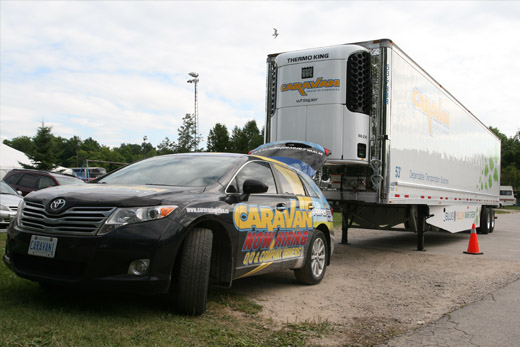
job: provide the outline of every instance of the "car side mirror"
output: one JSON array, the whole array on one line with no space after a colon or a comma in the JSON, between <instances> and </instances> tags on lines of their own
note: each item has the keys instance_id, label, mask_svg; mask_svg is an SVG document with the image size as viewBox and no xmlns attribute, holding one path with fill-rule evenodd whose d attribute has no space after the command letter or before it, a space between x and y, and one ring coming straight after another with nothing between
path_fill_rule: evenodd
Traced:
<instances>
[{"instance_id":1,"label":"car side mirror","mask_svg":"<svg viewBox=\"0 0 520 347\"><path fill-rule=\"evenodd\" d=\"M16 193L21 196L23 196L23 192L19 190L17 190Z\"/></svg>"},{"instance_id":2,"label":"car side mirror","mask_svg":"<svg viewBox=\"0 0 520 347\"><path fill-rule=\"evenodd\" d=\"M243 194L240 195L240 200L243 201L247 201L249 197L250 194L253 194L264 193L268 191L268 186L263 182L257 180L249 179L243 183Z\"/></svg>"},{"instance_id":3,"label":"car side mirror","mask_svg":"<svg viewBox=\"0 0 520 347\"><path fill-rule=\"evenodd\" d=\"M228 194L224 197L220 199L224 201L229 204L233 204L248 200L250 194L254 194L263 193L267 192L269 188L265 183L257 180L249 179L243 183L242 190L243 194L236 194L235 190L230 192L228 188Z\"/></svg>"},{"instance_id":4,"label":"car side mirror","mask_svg":"<svg viewBox=\"0 0 520 347\"><path fill-rule=\"evenodd\" d=\"M244 194L247 194L264 193L268 191L268 186L263 182L257 180L249 179L243 183L243 190Z\"/></svg>"}]
</instances>

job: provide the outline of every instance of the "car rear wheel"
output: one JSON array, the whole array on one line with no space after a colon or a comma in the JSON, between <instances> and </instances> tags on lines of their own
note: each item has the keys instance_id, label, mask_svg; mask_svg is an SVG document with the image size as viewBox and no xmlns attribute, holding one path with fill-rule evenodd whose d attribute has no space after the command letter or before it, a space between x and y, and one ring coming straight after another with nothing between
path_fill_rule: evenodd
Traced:
<instances>
[{"instance_id":1,"label":"car rear wheel","mask_svg":"<svg viewBox=\"0 0 520 347\"><path fill-rule=\"evenodd\" d=\"M181 313L189 315L200 315L206 311L206 305L209 281L213 235L211 230L202 228L196 228L189 233L184 242L173 279L174 283L170 295L172 295L176 310Z\"/></svg>"},{"instance_id":2,"label":"car rear wheel","mask_svg":"<svg viewBox=\"0 0 520 347\"><path fill-rule=\"evenodd\" d=\"M310 248L306 254L303 268L294 270L295 276L298 281L305 284L316 284L320 282L325 275L329 252L328 249L328 245L324 235L320 230L315 230L309 246Z\"/></svg>"}]
</instances>

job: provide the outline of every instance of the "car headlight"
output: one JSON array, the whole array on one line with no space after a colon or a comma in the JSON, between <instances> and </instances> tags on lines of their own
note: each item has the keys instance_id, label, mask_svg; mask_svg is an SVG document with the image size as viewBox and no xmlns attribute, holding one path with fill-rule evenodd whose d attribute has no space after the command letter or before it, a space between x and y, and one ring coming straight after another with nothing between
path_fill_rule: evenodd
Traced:
<instances>
[{"instance_id":1,"label":"car headlight","mask_svg":"<svg viewBox=\"0 0 520 347\"><path fill-rule=\"evenodd\" d=\"M174 211L178 207L174 205L169 205L167 206L154 206L144 207L122 208L116 209L110 216L98 232L98 235L103 235L123 225L143 222L147 221L160 219L166 217Z\"/></svg>"},{"instance_id":2,"label":"car headlight","mask_svg":"<svg viewBox=\"0 0 520 347\"><path fill-rule=\"evenodd\" d=\"M0 206L0 210L7 211L11 210L6 206L2 205L1 205Z\"/></svg>"},{"instance_id":3,"label":"car headlight","mask_svg":"<svg viewBox=\"0 0 520 347\"><path fill-rule=\"evenodd\" d=\"M17 208L16 221L18 225L21 225L21 221L23 210L24 205L24 201L22 198L19 203Z\"/></svg>"}]
</instances>

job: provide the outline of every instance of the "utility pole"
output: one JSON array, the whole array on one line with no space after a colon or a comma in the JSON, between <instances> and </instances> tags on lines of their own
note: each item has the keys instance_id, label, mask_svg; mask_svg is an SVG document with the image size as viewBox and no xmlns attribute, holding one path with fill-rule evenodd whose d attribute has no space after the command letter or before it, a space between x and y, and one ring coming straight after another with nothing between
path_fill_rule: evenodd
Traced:
<instances>
[{"instance_id":1,"label":"utility pole","mask_svg":"<svg viewBox=\"0 0 520 347\"><path fill-rule=\"evenodd\" d=\"M199 150L198 149L198 145L199 141L198 136L198 100L197 89L197 85L199 81L198 76L199 78L199 74L194 72L190 72L189 75L193 78L189 80L188 79L187 83L193 83L194 85L195 96L194 103L194 133L195 147L195 151Z\"/></svg>"}]
</instances>

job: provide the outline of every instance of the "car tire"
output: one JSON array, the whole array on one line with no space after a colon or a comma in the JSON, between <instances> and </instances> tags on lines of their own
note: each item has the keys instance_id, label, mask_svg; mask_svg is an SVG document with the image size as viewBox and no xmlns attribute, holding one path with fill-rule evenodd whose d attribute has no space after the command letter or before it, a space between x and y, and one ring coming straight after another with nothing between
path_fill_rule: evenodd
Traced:
<instances>
[{"instance_id":1,"label":"car tire","mask_svg":"<svg viewBox=\"0 0 520 347\"><path fill-rule=\"evenodd\" d=\"M202 228L196 228L187 235L184 241L176 269L172 291L173 299L176 311L183 314L196 316L200 315L206 311L206 305L209 282L213 234L211 230Z\"/></svg>"},{"instance_id":2,"label":"car tire","mask_svg":"<svg viewBox=\"0 0 520 347\"><path fill-rule=\"evenodd\" d=\"M318 284L322 280L325 274L329 253L327 241L323 233L319 230L315 230L312 237L305 259L303 267L299 269L295 269L294 272L296 278L300 283L313 285Z\"/></svg>"},{"instance_id":3,"label":"car tire","mask_svg":"<svg viewBox=\"0 0 520 347\"><path fill-rule=\"evenodd\" d=\"M476 229L479 234L487 234L490 232L491 226L490 209L486 207L482 207L482 208L480 216L480 227Z\"/></svg>"}]
</instances>

